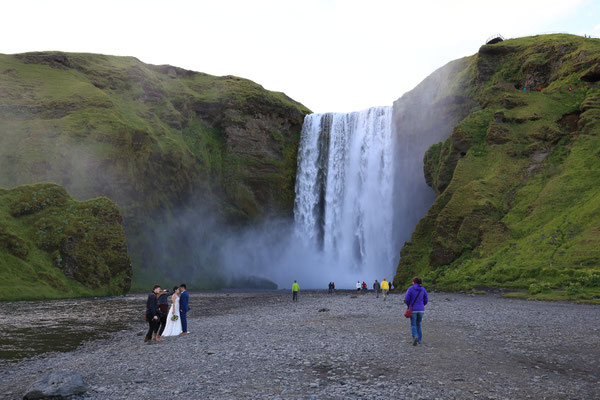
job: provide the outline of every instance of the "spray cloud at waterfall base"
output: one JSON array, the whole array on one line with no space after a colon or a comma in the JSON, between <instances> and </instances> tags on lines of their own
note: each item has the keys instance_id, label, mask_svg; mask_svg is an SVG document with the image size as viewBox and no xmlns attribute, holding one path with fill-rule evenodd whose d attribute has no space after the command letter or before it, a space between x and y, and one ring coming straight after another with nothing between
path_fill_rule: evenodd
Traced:
<instances>
[{"instance_id":1,"label":"spray cloud at waterfall base","mask_svg":"<svg viewBox=\"0 0 600 400\"><path fill-rule=\"evenodd\" d=\"M168 257L165 262L183 258L182 262L175 262L171 268L182 280L202 282L207 287L243 287L244 282L257 282L259 288L261 282L275 282L279 288L290 288L293 281L298 280L302 288L325 288L329 281L335 282L337 288L354 288L357 281L372 283L376 279L394 279L402 245L409 239L416 225L435 199L434 191L424 182L423 157L428 147L448 136L451 125L444 112L433 112L429 105L436 92L430 86L438 87L444 77L435 75L420 94L400 99L393 107L378 107L351 113L310 114L305 117L298 152L294 219L277 217L267 218L261 223L241 228L227 227L210 217L210 212L199 213L197 206L178 216L180 228L174 232L172 221L169 229L161 231L160 237L171 236L170 245L164 246L165 254L180 246L175 258Z\"/></svg>"},{"instance_id":2,"label":"spray cloud at waterfall base","mask_svg":"<svg viewBox=\"0 0 600 400\"><path fill-rule=\"evenodd\" d=\"M274 281L281 287L289 287L295 278L306 288L324 288L328 281L334 281L338 288L353 287L357 280L371 282L375 279L393 279L398 253L393 236L394 216L393 204L394 170L394 147L392 131L392 107L375 107L361 112L345 113L311 114L305 119L299 148L294 223L284 220L272 220L233 237L222 246L222 259L229 274L238 274L242 269L246 274L264 277Z\"/></svg>"}]
</instances>

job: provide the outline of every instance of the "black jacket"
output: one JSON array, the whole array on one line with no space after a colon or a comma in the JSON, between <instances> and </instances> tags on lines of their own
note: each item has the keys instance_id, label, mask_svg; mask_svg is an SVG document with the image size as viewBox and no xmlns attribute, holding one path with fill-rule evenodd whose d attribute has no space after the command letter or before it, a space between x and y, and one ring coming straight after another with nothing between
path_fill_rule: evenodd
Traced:
<instances>
[{"instance_id":1,"label":"black jacket","mask_svg":"<svg viewBox=\"0 0 600 400\"><path fill-rule=\"evenodd\" d=\"M168 314L169 307L168 304L168 297L169 297L174 293L173 291L169 291L164 293L159 296L157 302L158 306L158 310L159 316L164 317Z\"/></svg>"},{"instance_id":2,"label":"black jacket","mask_svg":"<svg viewBox=\"0 0 600 400\"><path fill-rule=\"evenodd\" d=\"M146 315L151 319L155 316L157 316L158 311L156 294L152 293L148 295L148 297L146 307Z\"/></svg>"},{"instance_id":3,"label":"black jacket","mask_svg":"<svg viewBox=\"0 0 600 400\"><path fill-rule=\"evenodd\" d=\"M169 291L160 295L158 299L158 304L161 305L168 305L168 297L172 296L174 292L173 291Z\"/></svg>"}]
</instances>

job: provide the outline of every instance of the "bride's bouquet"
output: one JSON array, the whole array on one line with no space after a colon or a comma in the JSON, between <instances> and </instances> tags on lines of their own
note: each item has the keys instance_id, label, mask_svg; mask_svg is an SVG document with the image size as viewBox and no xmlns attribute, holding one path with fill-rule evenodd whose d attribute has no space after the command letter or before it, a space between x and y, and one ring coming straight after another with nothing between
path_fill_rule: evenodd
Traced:
<instances>
[{"instance_id":1,"label":"bride's bouquet","mask_svg":"<svg viewBox=\"0 0 600 400\"><path fill-rule=\"evenodd\" d=\"M176 315L172 315L171 319L172 321L176 321L180 318Z\"/></svg>"}]
</instances>

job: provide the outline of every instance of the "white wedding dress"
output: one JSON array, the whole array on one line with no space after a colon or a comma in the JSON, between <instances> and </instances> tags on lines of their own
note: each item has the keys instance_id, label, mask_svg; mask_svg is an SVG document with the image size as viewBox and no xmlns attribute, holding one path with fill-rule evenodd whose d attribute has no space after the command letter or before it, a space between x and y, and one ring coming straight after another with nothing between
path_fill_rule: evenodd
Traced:
<instances>
[{"instance_id":1,"label":"white wedding dress","mask_svg":"<svg viewBox=\"0 0 600 400\"><path fill-rule=\"evenodd\" d=\"M176 336L182 333L182 328L179 309L179 295L177 295L174 304L170 307L169 312L167 318L167 322L164 330L162 336ZM175 315L178 317L174 322L172 319L173 315Z\"/></svg>"}]
</instances>

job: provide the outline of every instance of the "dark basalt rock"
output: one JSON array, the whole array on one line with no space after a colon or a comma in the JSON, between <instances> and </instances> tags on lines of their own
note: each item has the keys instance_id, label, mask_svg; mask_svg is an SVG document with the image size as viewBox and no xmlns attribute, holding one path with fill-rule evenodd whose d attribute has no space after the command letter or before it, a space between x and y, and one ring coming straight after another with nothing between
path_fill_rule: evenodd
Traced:
<instances>
[{"instance_id":1,"label":"dark basalt rock","mask_svg":"<svg viewBox=\"0 0 600 400\"><path fill-rule=\"evenodd\" d=\"M600 64L597 64L594 66L582 75L580 79L583 81L588 82L596 82L600 81Z\"/></svg>"},{"instance_id":2,"label":"dark basalt rock","mask_svg":"<svg viewBox=\"0 0 600 400\"><path fill-rule=\"evenodd\" d=\"M24 400L45 399L69 398L70 396L81 395L85 393L89 390L89 386L83 381L82 375L77 372L69 371L52 373L37 381L30 386L23 398Z\"/></svg>"}]
</instances>

